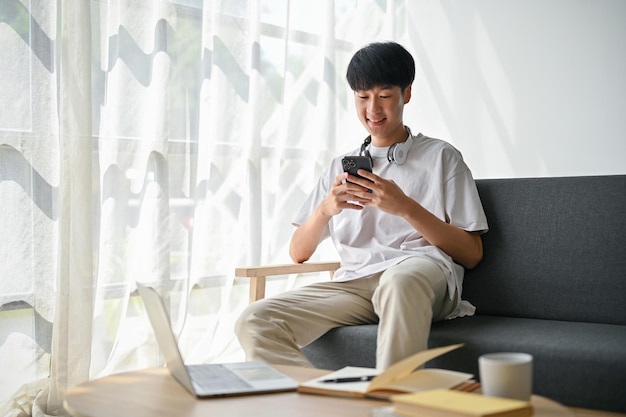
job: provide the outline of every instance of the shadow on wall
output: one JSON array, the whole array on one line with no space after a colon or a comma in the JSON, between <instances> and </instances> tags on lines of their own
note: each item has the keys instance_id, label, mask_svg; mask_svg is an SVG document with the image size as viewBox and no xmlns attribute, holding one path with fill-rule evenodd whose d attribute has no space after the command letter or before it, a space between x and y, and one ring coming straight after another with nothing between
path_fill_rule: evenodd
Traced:
<instances>
[{"instance_id":1,"label":"shadow on wall","mask_svg":"<svg viewBox=\"0 0 626 417\"><path fill-rule=\"evenodd\" d=\"M626 143L619 139L626 126L626 121L620 113L626 105L626 51L617 40L625 35L626 3L607 1L594 2L572 1L504 3L500 2L475 1L471 2L446 2L426 10L419 3L411 9L410 45L415 52L417 65L427 83L425 99L433 101L419 106L436 108L423 120L435 130L444 132L449 140L462 151L476 177L566 176L623 173L623 156L626 152Z\"/></svg>"}]
</instances>

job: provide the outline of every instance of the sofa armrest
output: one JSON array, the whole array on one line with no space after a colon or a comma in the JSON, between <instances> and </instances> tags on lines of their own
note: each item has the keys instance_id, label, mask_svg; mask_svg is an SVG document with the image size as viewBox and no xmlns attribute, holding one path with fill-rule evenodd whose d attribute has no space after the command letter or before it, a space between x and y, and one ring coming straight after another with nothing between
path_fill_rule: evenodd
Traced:
<instances>
[{"instance_id":1,"label":"sofa armrest","mask_svg":"<svg viewBox=\"0 0 626 417\"><path fill-rule=\"evenodd\" d=\"M265 292L266 277L269 276L295 274L311 273L316 272L329 271L332 280L334 272L340 267L340 262L311 262L309 263L300 263L246 267L239 267L235 269L235 277L250 278L250 291L249 299L250 303L258 300L264 298Z\"/></svg>"}]
</instances>

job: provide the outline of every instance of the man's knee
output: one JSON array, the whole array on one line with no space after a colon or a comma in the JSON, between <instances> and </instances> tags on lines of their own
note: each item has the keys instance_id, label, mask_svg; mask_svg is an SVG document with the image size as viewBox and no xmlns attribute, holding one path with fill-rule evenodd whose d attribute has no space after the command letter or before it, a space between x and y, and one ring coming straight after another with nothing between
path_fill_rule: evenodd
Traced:
<instances>
[{"instance_id":1,"label":"man's knee","mask_svg":"<svg viewBox=\"0 0 626 417\"><path fill-rule=\"evenodd\" d=\"M235 324L234 328L235 334L240 340L242 336L247 333L248 326L248 322L250 315L250 313L248 313L248 308L246 308L239 316L236 321Z\"/></svg>"},{"instance_id":2,"label":"man's knee","mask_svg":"<svg viewBox=\"0 0 626 417\"><path fill-rule=\"evenodd\" d=\"M413 287L431 288L446 285L446 278L444 273L436 263L428 259L420 258L410 258L390 268L381 276L380 285L399 291L409 290Z\"/></svg>"},{"instance_id":3,"label":"man's knee","mask_svg":"<svg viewBox=\"0 0 626 417\"><path fill-rule=\"evenodd\" d=\"M234 328L235 334L240 341L249 338L254 338L254 336L259 334L267 324L267 320L263 320L265 307L263 301L258 301L251 304L246 307L236 320ZM262 322L266 322L265 324L261 324Z\"/></svg>"},{"instance_id":4,"label":"man's knee","mask_svg":"<svg viewBox=\"0 0 626 417\"><path fill-rule=\"evenodd\" d=\"M387 270L381 277L373 299L376 310L380 313L390 308L393 310L398 309L402 310L416 308L430 308L439 294L440 286L445 294L446 283L445 276L436 264L430 260L418 258L411 258Z\"/></svg>"},{"instance_id":5,"label":"man's knee","mask_svg":"<svg viewBox=\"0 0 626 417\"><path fill-rule=\"evenodd\" d=\"M386 298L401 299L414 298L419 295L423 295L430 296L430 286L428 280L424 279L423 275L419 273L412 273L402 272L382 276L379 282L379 285L376 291L378 298Z\"/></svg>"}]
</instances>

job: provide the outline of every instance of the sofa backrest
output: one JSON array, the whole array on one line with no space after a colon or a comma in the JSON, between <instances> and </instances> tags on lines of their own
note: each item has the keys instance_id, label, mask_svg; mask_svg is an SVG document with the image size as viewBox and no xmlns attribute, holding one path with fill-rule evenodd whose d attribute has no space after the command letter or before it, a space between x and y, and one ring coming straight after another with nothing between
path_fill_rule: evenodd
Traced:
<instances>
[{"instance_id":1,"label":"sofa backrest","mask_svg":"<svg viewBox=\"0 0 626 417\"><path fill-rule=\"evenodd\" d=\"M466 271L462 296L477 306L477 314L617 324L626 324L626 175L607 176L509 179L488 179L476 181L490 229L483 237L484 258L476 268Z\"/></svg>"}]
</instances>

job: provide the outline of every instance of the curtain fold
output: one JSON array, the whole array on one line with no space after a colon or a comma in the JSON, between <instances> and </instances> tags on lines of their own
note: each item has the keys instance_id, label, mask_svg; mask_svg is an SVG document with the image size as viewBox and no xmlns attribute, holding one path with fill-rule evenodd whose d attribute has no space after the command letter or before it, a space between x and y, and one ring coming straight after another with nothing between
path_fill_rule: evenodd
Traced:
<instances>
[{"instance_id":1,"label":"curtain fold","mask_svg":"<svg viewBox=\"0 0 626 417\"><path fill-rule=\"evenodd\" d=\"M27 0L6 0L0 8L0 41L5 57L0 64L0 105L0 230L5 240L0 253L0 414L10 416L64 416L62 400L68 388L85 381L118 372L163 364L134 282L155 286L165 301L185 359L189 364L244 360L233 332L234 321L247 303L248 283L233 276L235 266L289 261L287 249L292 229L290 221L319 174L334 154L356 147L362 140L343 73L352 53L366 42L401 36L403 2L325 0L314 5L304 0L144 0L31 2ZM284 290L295 283L285 277L269 283L268 293ZM329 249L316 256L327 258L335 255Z\"/></svg>"},{"instance_id":2,"label":"curtain fold","mask_svg":"<svg viewBox=\"0 0 626 417\"><path fill-rule=\"evenodd\" d=\"M67 8L61 3L58 12L60 21L59 88L59 143L58 164L59 174L57 256L56 291L56 303L52 341L50 381L46 408L39 411L47 414L56 415L62 410L62 399L66 389L85 380L89 377L91 341L91 322L83 318L93 316L93 275L91 149L91 27L80 23L90 18L90 6L89 2L82 2ZM81 173L77 177L72 173Z\"/></svg>"}]
</instances>

